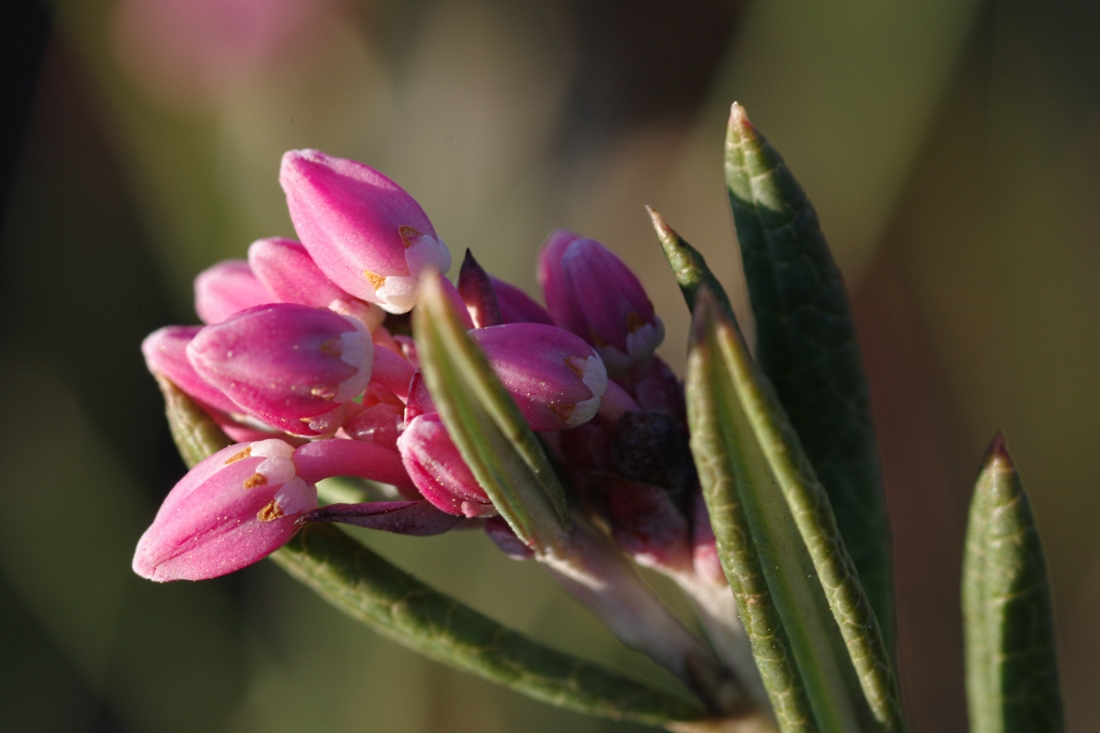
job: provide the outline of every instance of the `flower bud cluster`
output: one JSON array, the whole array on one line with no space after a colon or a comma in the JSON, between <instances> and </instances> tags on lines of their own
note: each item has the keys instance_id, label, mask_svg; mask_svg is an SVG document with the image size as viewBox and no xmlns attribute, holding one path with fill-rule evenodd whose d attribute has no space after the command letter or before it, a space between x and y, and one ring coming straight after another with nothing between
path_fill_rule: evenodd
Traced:
<instances>
[{"instance_id":1,"label":"flower bud cluster","mask_svg":"<svg viewBox=\"0 0 1100 733\"><path fill-rule=\"evenodd\" d=\"M339 521L414 535L439 533L464 522L489 522L490 534L500 542L508 530L451 439L424 383L413 340L389 330L386 319L415 308L419 284L426 272L446 273L452 258L426 214L408 193L368 166L309 150L286 153L280 177L299 241L276 237L253 242L246 259L217 263L195 279L195 309L204 326L169 326L150 335L142 345L147 365L191 397L237 443L198 464L173 488L139 546L133 568L153 580L209 578L246 566L284 545L303 521ZM563 261L544 284L550 312L514 286L486 274L469 254L457 286L442 278L445 294L534 432L547 434L548 444L592 423L605 432L628 411L641 409L633 396L609 378L605 360L611 358L620 383L651 358L663 330L636 278L602 244L572 236L556 256ZM318 507L316 482L332 476L360 477L395 487L403 501ZM598 290L583 263L589 258L598 266Z\"/></svg>"}]
</instances>

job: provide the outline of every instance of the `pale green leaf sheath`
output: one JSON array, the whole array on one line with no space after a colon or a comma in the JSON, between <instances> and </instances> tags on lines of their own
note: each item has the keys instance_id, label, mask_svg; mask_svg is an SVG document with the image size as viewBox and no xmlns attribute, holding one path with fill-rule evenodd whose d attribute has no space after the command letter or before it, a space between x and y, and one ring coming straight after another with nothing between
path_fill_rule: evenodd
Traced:
<instances>
[{"instance_id":1,"label":"pale green leaf sheath","mask_svg":"<svg viewBox=\"0 0 1100 733\"><path fill-rule=\"evenodd\" d=\"M474 673L528 695L563 708L614 719L661 725L676 721L698 721L679 726L700 726L699 731L708 730L703 707L696 701L651 688L605 668L548 648L487 618L453 598L439 592L380 557L332 525L306 525L289 544L272 555L273 560L336 607L393 640L441 662ZM165 396L172 434L182 454L192 465L233 442L189 397L165 379L157 377Z\"/></svg>"},{"instance_id":2,"label":"pale green leaf sheath","mask_svg":"<svg viewBox=\"0 0 1100 733\"><path fill-rule=\"evenodd\" d=\"M808 733L818 730L789 639L763 570L741 495L747 472L743 450L737 443L736 426L728 425L733 411L728 407L729 385L724 383L714 330L704 313L696 319L686 376L686 393L691 432L691 443L717 543L719 556L734 593L738 610L780 728L785 733Z\"/></svg>"},{"instance_id":3,"label":"pale green leaf sheath","mask_svg":"<svg viewBox=\"0 0 1100 733\"><path fill-rule=\"evenodd\" d=\"M969 713L972 733L1059 733L1064 727L1049 586L1043 552L1027 496L1000 433L990 447L975 488L967 532L963 588Z\"/></svg>"},{"instance_id":4,"label":"pale green leaf sheath","mask_svg":"<svg viewBox=\"0 0 1100 733\"><path fill-rule=\"evenodd\" d=\"M865 376L842 277L833 260L810 202L776 151L750 123L741 106L733 104L726 142L726 177L756 328L756 359L773 384L808 457L829 496L838 526L890 646L894 622L890 531Z\"/></svg>"}]
</instances>

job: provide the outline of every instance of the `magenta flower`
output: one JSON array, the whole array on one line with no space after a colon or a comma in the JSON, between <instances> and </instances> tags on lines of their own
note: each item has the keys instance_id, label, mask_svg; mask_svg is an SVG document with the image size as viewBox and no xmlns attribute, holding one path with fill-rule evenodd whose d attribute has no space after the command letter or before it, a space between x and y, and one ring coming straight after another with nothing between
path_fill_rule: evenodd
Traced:
<instances>
[{"instance_id":1,"label":"magenta flower","mask_svg":"<svg viewBox=\"0 0 1100 733\"><path fill-rule=\"evenodd\" d=\"M142 350L148 370L152 373L164 376L185 393L204 405L226 413L238 412L240 408L219 389L205 380L197 373L187 357L186 347L203 328L198 326L169 326L158 330L146 337L142 344Z\"/></svg>"},{"instance_id":2,"label":"magenta flower","mask_svg":"<svg viewBox=\"0 0 1100 733\"><path fill-rule=\"evenodd\" d=\"M317 507L316 487L298 476L292 457L294 449L284 441L273 439L246 444L237 444L221 450L195 466L169 493L151 525L139 540L133 562L133 570L143 577L160 582L175 580L199 580L221 576L256 562L285 544L295 534L297 517Z\"/></svg>"},{"instance_id":3,"label":"magenta flower","mask_svg":"<svg viewBox=\"0 0 1100 733\"><path fill-rule=\"evenodd\" d=\"M343 430L347 435L356 440L380 446L396 452L396 441L405 426L405 415L406 405L391 391L373 381L369 386L362 403L363 410L343 424Z\"/></svg>"},{"instance_id":4,"label":"magenta flower","mask_svg":"<svg viewBox=\"0 0 1100 733\"><path fill-rule=\"evenodd\" d=\"M601 359L591 347L580 338L558 327L535 323L513 323L470 331L470 337L485 353L493 370L511 395L534 431L552 431L575 427L590 420L597 412L607 386L607 372Z\"/></svg>"},{"instance_id":5,"label":"magenta flower","mask_svg":"<svg viewBox=\"0 0 1100 733\"><path fill-rule=\"evenodd\" d=\"M397 441L405 467L415 486L430 503L442 511L456 516L475 517L494 516L497 512L465 462L447 432L441 418L436 414L424 414L413 419Z\"/></svg>"},{"instance_id":6,"label":"magenta flower","mask_svg":"<svg viewBox=\"0 0 1100 733\"><path fill-rule=\"evenodd\" d=\"M539 253L539 277L549 312L557 324L593 344L611 371L619 372L650 358L664 337L664 327L638 279L616 255L595 240L581 238L570 232L559 231L553 234Z\"/></svg>"},{"instance_id":7,"label":"magenta flower","mask_svg":"<svg viewBox=\"0 0 1100 733\"><path fill-rule=\"evenodd\" d=\"M279 237L256 240L248 249L248 263L255 276L277 302L294 303L319 307L327 307L334 301L349 301L354 298L333 283L317 266L303 245L293 240Z\"/></svg>"},{"instance_id":8,"label":"magenta flower","mask_svg":"<svg viewBox=\"0 0 1100 733\"><path fill-rule=\"evenodd\" d=\"M194 282L195 306L196 313L203 322L209 324L219 323L239 312L252 307L277 301L252 272L248 262L241 260L224 260L199 273Z\"/></svg>"},{"instance_id":9,"label":"magenta flower","mask_svg":"<svg viewBox=\"0 0 1100 733\"><path fill-rule=\"evenodd\" d=\"M371 374L371 383L376 383L382 386L403 400L408 398L411 382L416 370L404 357L387 347L376 347L373 352L374 356Z\"/></svg>"},{"instance_id":10,"label":"magenta flower","mask_svg":"<svg viewBox=\"0 0 1100 733\"><path fill-rule=\"evenodd\" d=\"M427 267L446 273L452 260L446 246L439 240L429 219L414 199L390 179L364 164L330 156L314 149L287 152L283 157L280 179L296 231L317 266L337 285L352 295L377 304L392 313L405 313L415 305L420 273Z\"/></svg>"},{"instance_id":11,"label":"magenta flower","mask_svg":"<svg viewBox=\"0 0 1100 733\"><path fill-rule=\"evenodd\" d=\"M334 313L330 310L294 304L272 304L247 310L222 323L205 327L187 346L187 356L198 375L222 391L244 411L264 422L293 434L316 435L335 431L344 420L342 405L363 393L370 379L374 351L370 335L361 321Z\"/></svg>"},{"instance_id":12,"label":"magenta flower","mask_svg":"<svg viewBox=\"0 0 1100 733\"><path fill-rule=\"evenodd\" d=\"M295 450L293 457L299 474L307 481L314 482L334 476L354 476L392 485L401 488L412 488L413 484L405 470L400 455L395 451L361 441L344 439L322 439L307 442Z\"/></svg>"},{"instance_id":13,"label":"magenta flower","mask_svg":"<svg viewBox=\"0 0 1100 733\"><path fill-rule=\"evenodd\" d=\"M583 424L596 415L608 386L606 369L596 352L581 339L560 328L536 323L513 323L469 331L470 338L484 351L491 367L511 396L533 430L539 432L563 430ZM417 372L410 385L405 414L409 422L420 415L434 413L435 406L421 373Z\"/></svg>"},{"instance_id":14,"label":"magenta flower","mask_svg":"<svg viewBox=\"0 0 1100 733\"><path fill-rule=\"evenodd\" d=\"M521 289L500 279L490 276L490 280L496 297L503 323L521 323L526 322L553 325L554 321L546 310Z\"/></svg>"}]
</instances>

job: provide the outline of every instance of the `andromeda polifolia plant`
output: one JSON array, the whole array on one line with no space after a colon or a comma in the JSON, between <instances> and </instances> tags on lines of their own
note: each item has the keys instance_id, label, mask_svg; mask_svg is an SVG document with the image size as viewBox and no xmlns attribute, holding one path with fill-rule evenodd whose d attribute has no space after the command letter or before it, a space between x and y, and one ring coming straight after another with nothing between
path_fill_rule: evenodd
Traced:
<instances>
[{"instance_id":1,"label":"andromeda polifolia plant","mask_svg":"<svg viewBox=\"0 0 1100 733\"><path fill-rule=\"evenodd\" d=\"M783 161L734 104L725 147L726 180L755 323L756 345L750 351L726 294L699 254L650 208L654 229L693 318L682 382L655 353L665 331L639 279L605 246L574 232L554 231L538 255L538 272L545 306L485 271L467 250L455 284L444 277L452 258L421 206L398 185L370 167L308 149L285 154L280 177L299 241L274 237L252 243L246 260L220 262L195 278L195 309L205 326L173 326L156 331L142 345L147 364L164 392L171 431L190 471L168 495L135 552L134 571L154 581L212 579L268 557L343 611L411 649L562 708L681 731L900 732L906 729L893 648L894 612L889 524L864 372L847 294L810 203ZM1062 717L1048 583L1039 538L1020 479L998 434L978 475L967 538L964 595L968 697L974 732L1061 731ZM416 536L473 528L515 560L539 564L627 645L663 666L681 683L678 691L660 688L542 645L414 578L336 527L339 523ZM670 577L696 608L697 629L683 625L638 573L641 565Z\"/></svg>"}]
</instances>

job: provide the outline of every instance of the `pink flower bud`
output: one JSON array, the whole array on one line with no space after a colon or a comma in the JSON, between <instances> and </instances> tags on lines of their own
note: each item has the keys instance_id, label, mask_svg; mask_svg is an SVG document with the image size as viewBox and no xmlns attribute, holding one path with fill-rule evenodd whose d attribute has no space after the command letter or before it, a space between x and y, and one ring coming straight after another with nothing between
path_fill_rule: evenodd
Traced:
<instances>
[{"instance_id":1,"label":"pink flower bud","mask_svg":"<svg viewBox=\"0 0 1100 733\"><path fill-rule=\"evenodd\" d=\"M533 430L544 432L573 428L590 420L599 410L608 385L606 371L598 355L583 340L558 327L535 323L513 323L469 331L469 335L485 353L492 368L512 397ZM434 413L436 409L422 374L419 370L411 380L405 414L408 423L420 415Z\"/></svg>"},{"instance_id":2,"label":"pink flower bud","mask_svg":"<svg viewBox=\"0 0 1100 733\"><path fill-rule=\"evenodd\" d=\"M369 382L373 353L370 336L362 322L325 309L293 304L272 304L244 311L227 321L204 328L187 346L187 356L199 375L221 390L250 415L292 434L315 435L335 431L345 419L342 404L362 394Z\"/></svg>"},{"instance_id":3,"label":"pink flower bud","mask_svg":"<svg viewBox=\"0 0 1100 733\"><path fill-rule=\"evenodd\" d=\"M412 488L413 484L404 468L401 457L396 451L360 441L340 438L310 441L297 448L294 454L294 460L301 478L312 483L335 476L350 476L363 478L403 488Z\"/></svg>"},{"instance_id":4,"label":"pink flower bud","mask_svg":"<svg viewBox=\"0 0 1100 733\"><path fill-rule=\"evenodd\" d=\"M551 301L550 290L554 290L553 301L557 304L568 302L570 296L567 278L562 269L562 263L564 252L571 243L584 237L569 230L560 229L554 231L540 249L537 259L537 275L552 322L561 327L576 333L586 338L586 321L578 309L568 309L560 305L550 306Z\"/></svg>"},{"instance_id":5,"label":"pink flower bud","mask_svg":"<svg viewBox=\"0 0 1100 733\"><path fill-rule=\"evenodd\" d=\"M410 336L402 334L392 335L393 340L397 343L404 358L416 369L420 368L418 352L414 339Z\"/></svg>"},{"instance_id":6,"label":"pink flower bud","mask_svg":"<svg viewBox=\"0 0 1100 733\"><path fill-rule=\"evenodd\" d=\"M490 275L491 281L496 297L503 323L519 323L526 322L553 325L553 320L545 309L518 287Z\"/></svg>"},{"instance_id":7,"label":"pink flower bud","mask_svg":"<svg viewBox=\"0 0 1100 733\"><path fill-rule=\"evenodd\" d=\"M295 534L297 517L317 507L316 487L297 476L292 456L294 449L284 441L272 439L246 444L237 444L221 450L195 466L173 489L165 499L152 524L139 541L133 562L133 570L143 577L159 582L184 579L197 580L218 577L256 562L285 544Z\"/></svg>"},{"instance_id":8,"label":"pink flower bud","mask_svg":"<svg viewBox=\"0 0 1100 733\"><path fill-rule=\"evenodd\" d=\"M490 277L473 256L468 248L460 270L457 289L475 327L481 328L502 324L503 320Z\"/></svg>"},{"instance_id":9,"label":"pink flower bud","mask_svg":"<svg viewBox=\"0 0 1100 733\"><path fill-rule=\"evenodd\" d=\"M374 352L374 358L371 376L371 383L378 383L402 399L406 399L409 393L410 383L416 370L403 356L386 347L375 347Z\"/></svg>"},{"instance_id":10,"label":"pink flower bud","mask_svg":"<svg viewBox=\"0 0 1100 733\"><path fill-rule=\"evenodd\" d=\"M187 358L186 347L202 328L198 326L170 326L158 330L146 337L142 344L142 350L148 370L152 373L162 375L190 397L207 406L226 413L239 412L240 408L220 390L200 377Z\"/></svg>"},{"instance_id":11,"label":"pink flower bud","mask_svg":"<svg viewBox=\"0 0 1100 733\"><path fill-rule=\"evenodd\" d=\"M411 382L405 410L405 419L408 424L418 416L437 412L422 372L417 369Z\"/></svg>"},{"instance_id":12,"label":"pink flower bud","mask_svg":"<svg viewBox=\"0 0 1100 733\"><path fill-rule=\"evenodd\" d=\"M445 273L450 267L450 253L439 239L429 219L414 199L387 177L367 166L354 161L333 157L316 150L300 150L287 152L283 157L280 179L296 231L318 267L337 285L356 297L378 304L391 313L405 313L415 305L420 273L429 266Z\"/></svg>"},{"instance_id":13,"label":"pink flower bud","mask_svg":"<svg viewBox=\"0 0 1100 733\"><path fill-rule=\"evenodd\" d=\"M342 427L347 435L356 440L380 446L396 452L396 441L405 425L405 404L391 391L373 381L368 388L362 404L364 409L360 414L350 419Z\"/></svg>"},{"instance_id":14,"label":"pink flower bud","mask_svg":"<svg viewBox=\"0 0 1100 733\"><path fill-rule=\"evenodd\" d=\"M693 554L689 541L689 526L687 518L676 505L666 491L649 483L634 481L612 474L603 474L599 480L599 495L602 501L604 513L617 544L640 563L650 567L686 570L692 569Z\"/></svg>"},{"instance_id":15,"label":"pink flower bud","mask_svg":"<svg viewBox=\"0 0 1100 733\"><path fill-rule=\"evenodd\" d=\"M550 431L574 427L590 420L597 412L607 385L607 374L601 359L583 340L560 328L537 323L513 323L471 331L470 336L485 353L494 371L512 396L533 430Z\"/></svg>"},{"instance_id":16,"label":"pink flower bud","mask_svg":"<svg viewBox=\"0 0 1100 733\"><path fill-rule=\"evenodd\" d=\"M270 294L252 272L247 262L243 260L226 260L216 264L200 273L194 280L195 309L201 321L208 324L220 323L238 312L255 306L277 302L277 298Z\"/></svg>"},{"instance_id":17,"label":"pink flower bud","mask_svg":"<svg viewBox=\"0 0 1100 733\"><path fill-rule=\"evenodd\" d=\"M277 302L294 303L326 308L333 300L352 300L351 296L334 284L317 266L304 247L298 242L286 238L277 237L257 240L249 247L248 262L255 276Z\"/></svg>"},{"instance_id":18,"label":"pink flower bud","mask_svg":"<svg viewBox=\"0 0 1100 733\"><path fill-rule=\"evenodd\" d=\"M437 508L449 514L468 517L494 516L497 512L451 440L441 419L438 414L427 414L414 418L397 441L405 467L420 493Z\"/></svg>"},{"instance_id":19,"label":"pink flower bud","mask_svg":"<svg viewBox=\"0 0 1100 733\"><path fill-rule=\"evenodd\" d=\"M609 368L617 372L650 358L664 337L664 328L638 279L620 259L600 243L590 239L571 238L566 233L554 233L539 254L539 275L548 310L556 323L580 336L595 346Z\"/></svg>"},{"instance_id":20,"label":"pink flower bud","mask_svg":"<svg viewBox=\"0 0 1100 733\"><path fill-rule=\"evenodd\" d=\"M637 364L623 380L644 410L663 413L686 425L686 407L682 383L668 365L657 356L649 361Z\"/></svg>"},{"instance_id":21,"label":"pink flower bud","mask_svg":"<svg viewBox=\"0 0 1100 733\"><path fill-rule=\"evenodd\" d=\"M384 331L382 324L385 320L386 314L378 305L361 301L348 296L346 300L336 299L327 304L328 308L341 315L355 318L363 323L372 334L372 339L377 340L374 336L380 330Z\"/></svg>"}]
</instances>

